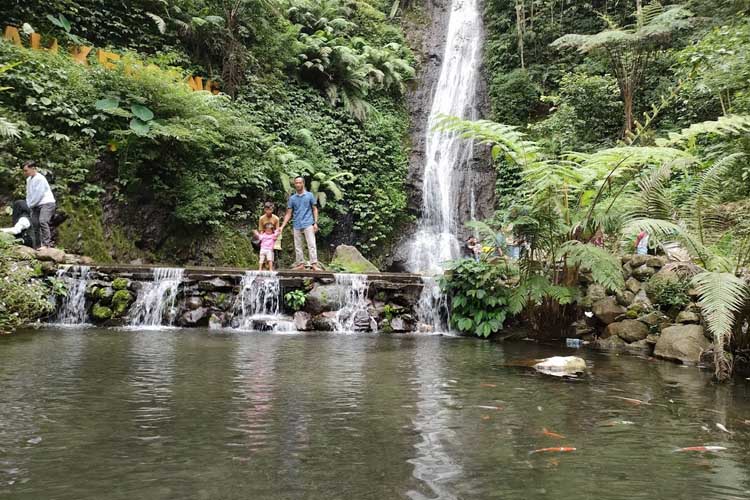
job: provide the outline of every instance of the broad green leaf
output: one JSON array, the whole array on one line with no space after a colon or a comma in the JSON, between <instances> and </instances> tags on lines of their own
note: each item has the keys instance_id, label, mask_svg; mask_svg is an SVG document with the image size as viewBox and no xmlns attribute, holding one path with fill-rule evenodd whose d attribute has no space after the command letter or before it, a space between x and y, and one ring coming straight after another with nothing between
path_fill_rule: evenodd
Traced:
<instances>
[{"instance_id":1,"label":"broad green leaf","mask_svg":"<svg viewBox=\"0 0 750 500\"><path fill-rule=\"evenodd\" d=\"M136 117L130 121L130 129L134 131L137 135L142 136L147 136L150 130L150 127L148 123L143 121Z\"/></svg>"},{"instance_id":2,"label":"broad green leaf","mask_svg":"<svg viewBox=\"0 0 750 500\"><path fill-rule=\"evenodd\" d=\"M154 113L148 108L144 106L137 104L133 104L131 107L132 114L144 122L147 122L153 119Z\"/></svg>"},{"instance_id":3,"label":"broad green leaf","mask_svg":"<svg viewBox=\"0 0 750 500\"><path fill-rule=\"evenodd\" d=\"M119 107L119 100L115 98L106 98L102 99L96 100L95 107L98 110L109 110L114 109Z\"/></svg>"}]
</instances>

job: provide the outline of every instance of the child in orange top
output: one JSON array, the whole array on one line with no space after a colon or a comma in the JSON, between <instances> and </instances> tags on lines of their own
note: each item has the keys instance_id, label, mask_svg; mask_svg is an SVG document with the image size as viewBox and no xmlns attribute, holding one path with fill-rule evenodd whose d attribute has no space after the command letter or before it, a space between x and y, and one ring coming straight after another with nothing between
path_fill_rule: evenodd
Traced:
<instances>
[{"instance_id":1,"label":"child in orange top","mask_svg":"<svg viewBox=\"0 0 750 500\"><path fill-rule=\"evenodd\" d=\"M267 262L268 271L273 271L274 253L274 246L282 230L278 229L274 230L274 225L271 223L266 223L264 227L264 233L259 233L258 231L254 231L255 236L260 240L259 270L263 270L263 265Z\"/></svg>"}]
</instances>

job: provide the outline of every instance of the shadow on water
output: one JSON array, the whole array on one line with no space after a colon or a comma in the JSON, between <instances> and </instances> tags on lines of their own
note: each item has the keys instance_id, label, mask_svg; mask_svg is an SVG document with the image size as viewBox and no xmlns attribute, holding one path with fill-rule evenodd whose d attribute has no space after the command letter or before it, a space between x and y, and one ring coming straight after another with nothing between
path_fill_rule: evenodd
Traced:
<instances>
[{"instance_id":1,"label":"shadow on water","mask_svg":"<svg viewBox=\"0 0 750 500\"><path fill-rule=\"evenodd\" d=\"M574 351L526 342L503 344L455 337L321 334L287 335L171 329L154 331L51 328L0 339L0 497L19 499L327 498L445 498L749 498L750 490L750 391L745 380L722 386L712 385L709 373L663 362L576 350L587 362L589 373L575 381L546 377L516 363ZM727 448L715 453L674 451L699 444Z\"/></svg>"}]
</instances>

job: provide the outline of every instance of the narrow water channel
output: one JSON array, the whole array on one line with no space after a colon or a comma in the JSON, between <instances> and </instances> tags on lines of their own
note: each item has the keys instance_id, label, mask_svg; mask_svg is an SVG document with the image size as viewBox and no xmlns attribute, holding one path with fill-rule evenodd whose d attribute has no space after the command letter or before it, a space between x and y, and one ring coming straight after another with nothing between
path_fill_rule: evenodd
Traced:
<instances>
[{"instance_id":1,"label":"narrow water channel","mask_svg":"<svg viewBox=\"0 0 750 500\"><path fill-rule=\"evenodd\" d=\"M560 348L527 343L501 344L472 339L431 336L345 335L327 334L283 335L268 333L186 330L150 331L51 328L0 339L0 499L395 499L488 499L749 498L750 490L750 387L744 379L725 386L712 385L709 373L664 362L583 352L590 369L588 376L567 382L510 365L520 360L560 353ZM716 453L676 452L678 448L708 444L727 448ZM532 451L552 447L577 448L570 452Z\"/></svg>"}]
</instances>

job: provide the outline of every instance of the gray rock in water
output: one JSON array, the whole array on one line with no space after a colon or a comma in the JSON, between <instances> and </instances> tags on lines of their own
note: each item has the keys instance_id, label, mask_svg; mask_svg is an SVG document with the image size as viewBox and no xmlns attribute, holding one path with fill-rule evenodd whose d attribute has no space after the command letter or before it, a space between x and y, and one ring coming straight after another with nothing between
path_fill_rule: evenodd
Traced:
<instances>
[{"instance_id":1,"label":"gray rock in water","mask_svg":"<svg viewBox=\"0 0 750 500\"><path fill-rule=\"evenodd\" d=\"M304 311L297 311L294 315L294 323L296 331L309 331L314 329L313 326L312 316L308 312Z\"/></svg>"},{"instance_id":2,"label":"gray rock in water","mask_svg":"<svg viewBox=\"0 0 750 500\"><path fill-rule=\"evenodd\" d=\"M371 325L370 317L367 311L357 311L354 319L353 326L354 331L363 332L370 331Z\"/></svg>"},{"instance_id":3,"label":"gray rock in water","mask_svg":"<svg viewBox=\"0 0 750 500\"><path fill-rule=\"evenodd\" d=\"M595 341L592 345L593 348L597 350L612 352L625 352L627 343L618 336L614 335L605 339L599 339Z\"/></svg>"},{"instance_id":4,"label":"gray rock in water","mask_svg":"<svg viewBox=\"0 0 750 500\"><path fill-rule=\"evenodd\" d=\"M645 339L648 335L649 331L647 326L638 320L627 319L620 322L612 323L606 327L604 338L608 338L615 335L619 337L626 342L635 342Z\"/></svg>"},{"instance_id":5,"label":"gray rock in water","mask_svg":"<svg viewBox=\"0 0 750 500\"><path fill-rule=\"evenodd\" d=\"M56 262L54 263L60 264L64 263L66 255L64 251L55 248L47 247L49 248L40 249L36 251L36 258L41 261Z\"/></svg>"},{"instance_id":6,"label":"gray rock in water","mask_svg":"<svg viewBox=\"0 0 750 500\"><path fill-rule=\"evenodd\" d=\"M555 376L570 376L584 373L586 369L586 363L582 358L574 356L554 356L554 357L543 359L533 365L533 368L542 373Z\"/></svg>"},{"instance_id":7,"label":"gray rock in water","mask_svg":"<svg viewBox=\"0 0 750 500\"><path fill-rule=\"evenodd\" d=\"M685 324L700 324L700 317L697 313L689 311L681 311L677 316L675 320L676 323Z\"/></svg>"},{"instance_id":8,"label":"gray rock in water","mask_svg":"<svg viewBox=\"0 0 750 500\"><path fill-rule=\"evenodd\" d=\"M196 296L192 296L187 298L185 302L185 306L190 310L195 310L201 308L203 305L203 301L201 297Z\"/></svg>"},{"instance_id":9,"label":"gray rock in water","mask_svg":"<svg viewBox=\"0 0 750 500\"><path fill-rule=\"evenodd\" d=\"M654 354L659 357L667 359L679 361L685 364L696 364L699 362L701 353L709 348L710 342L705 338L703 326L698 325L676 325L664 329L661 333L656 343Z\"/></svg>"},{"instance_id":10,"label":"gray rock in water","mask_svg":"<svg viewBox=\"0 0 750 500\"><path fill-rule=\"evenodd\" d=\"M628 278L625 283L626 289L634 294L636 294L640 291L641 287L641 284L637 279L633 278Z\"/></svg>"},{"instance_id":11,"label":"gray rock in water","mask_svg":"<svg viewBox=\"0 0 750 500\"><path fill-rule=\"evenodd\" d=\"M314 330L323 331L334 331L336 327L335 317L335 313L331 311L316 315L312 319L312 325Z\"/></svg>"},{"instance_id":12,"label":"gray rock in water","mask_svg":"<svg viewBox=\"0 0 750 500\"><path fill-rule=\"evenodd\" d=\"M305 310L313 315L317 315L327 311L337 310L347 297L347 288L343 286L333 284L331 285L317 285L306 295Z\"/></svg>"},{"instance_id":13,"label":"gray rock in water","mask_svg":"<svg viewBox=\"0 0 750 500\"><path fill-rule=\"evenodd\" d=\"M181 326L198 326L202 323L208 324L208 316L207 318L208 309L201 307L196 309L185 312L180 318L179 322Z\"/></svg>"},{"instance_id":14,"label":"gray rock in water","mask_svg":"<svg viewBox=\"0 0 750 500\"><path fill-rule=\"evenodd\" d=\"M654 344L647 341L647 339L643 339L626 345L626 350L628 353L640 355L650 355Z\"/></svg>"},{"instance_id":15,"label":"gray rock in water","mask_svg":"<svg viewBox=\"0 0 750 500\"><path fill-rule=\"evenodd\" d=\"M220 278L217 277L210 280L201 281L198 285L199 289L207 291L226 290L230 290L234 287L232 284Z\"/></svg>"},{"instance_id":16,"label":"gray rock in water","mask_svg":"<svg viewBox=\"0 0 750 500\"><path fill-rule=\"evenodd\" d=\"M605 324L609 324L614 322L618 316L625 313L626 309L617 303L615 297L607 297L594 303L592 307L592 311L597 318Z\"/></svg>"},{"instance_id":17,"label":"gray rock in water","mask_svg":"<svg viewBox=\"0 0 750 500\"><path fill-rule=\"evenodd\" d=\"M214 313L209 316L208 325L209 329L220 329L224 327L225 319L224 314L218 314Z\"/></svg>"},{"instance_id":18,"label":"gray rock in water","mask_svg":"<svg viewBox=\"0 0 750 500\"><path fill-rule=\"evenodd\" d=\"M346 272L361 274L376 273L380 270L362 255L356 247L348 245L340 245L336 247L335 252L330 264L331 266L342 270Z\"/></svg>"}]
</instances>

